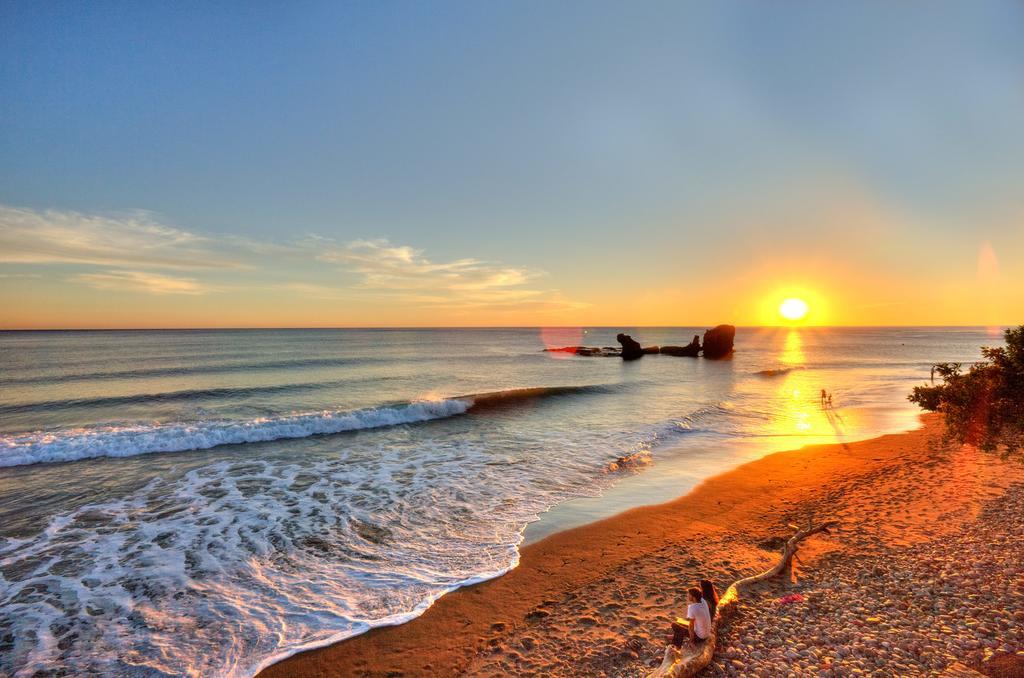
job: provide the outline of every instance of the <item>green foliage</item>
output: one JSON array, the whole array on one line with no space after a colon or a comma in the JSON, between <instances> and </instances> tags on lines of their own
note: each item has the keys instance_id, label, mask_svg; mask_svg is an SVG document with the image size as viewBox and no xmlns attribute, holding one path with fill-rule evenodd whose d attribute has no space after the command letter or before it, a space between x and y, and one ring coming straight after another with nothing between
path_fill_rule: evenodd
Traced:
<instances>
[{"instance_id":1,"label":"green foliage","mask_svg":"<svg viewBox=\"0 0 1024 678\"><path fill-rule=\"evenodd\" d=\"M915 387L907 398L924 409L943 413L949 437L959 443L971 443L989 452L1001 448L1008 454L1020 453L1024 439L1024 325L1005 331L1006 347L981 349L983 360L973 365L965 373L960 363L941 363L934 366L933 374L941 379L941 383L930 385Z\"/></svg>"}]
</instances>

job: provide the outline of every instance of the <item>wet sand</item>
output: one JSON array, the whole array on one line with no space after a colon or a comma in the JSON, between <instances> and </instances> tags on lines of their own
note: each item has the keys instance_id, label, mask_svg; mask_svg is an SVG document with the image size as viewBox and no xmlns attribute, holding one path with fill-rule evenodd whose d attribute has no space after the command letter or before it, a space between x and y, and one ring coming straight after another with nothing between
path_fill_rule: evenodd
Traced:
<instances>
[{"instance_id":1,"label":"wet sand","mask_svg":"<svg viewBox=\"0 0 1024 678\"><path fill-rule=\"evenodd\" d=\"M978 518L984 506L1024 479L1024 467L967 448L948 450L941 446L941 420L928 414L921 429L856 443L823 445L773 454L707 480L681 498L667 503L634 509L601 521L555 534L523 548L520 565L505 576L445 595L419 618L401 626L381 628L331 646L299 654L267 668L261 676L339 676L558 675L641 675L659 658L667 638L669 621L680 611L685 590L697 577L709 577L723 588L732 580L764 569L774 562L779 538L792 533L788 525L838 518L841 528L831 535L815 537L803 547L793 573L798 583L805 570L818 576L843 558L886 559L891 551L938 541L962 531ZM724 659L716 667L720 673L737 671ZM738 642L733 661L744 661Z\"/></svg>"}]
</instances>

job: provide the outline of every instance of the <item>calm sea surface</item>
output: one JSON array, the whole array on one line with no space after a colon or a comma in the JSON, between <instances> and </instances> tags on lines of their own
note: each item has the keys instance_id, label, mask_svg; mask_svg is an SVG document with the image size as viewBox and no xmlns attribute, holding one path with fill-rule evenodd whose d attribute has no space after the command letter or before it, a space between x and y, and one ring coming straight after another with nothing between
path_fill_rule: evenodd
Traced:
<instances>
[{"instance_id":1,"label":"calm sea surface","mask_svg":"<svg viewBox=\"0 0 1024 678\"><path fill-rule=\"evenodd\" d=\"M999 345L1002 339L986 329L740 329L732 361L649 356L632 363L541 352L546 345L615 345L616 328L582 330L373 330L0 332L0 674L57 673L119 675L247 675L291 653L414 617L451 588L496 576L514 566L527 524L535 537L627 505L659 501L683 493L699 479L765 453L815 442L856 439L914 426L907 391L927 379L933 361L976 361L979 345ZM632 329L643 344L684 344L703 328ZM834 392L834 411L819 407L820 388Z\"/></svg>"}]
</instances>

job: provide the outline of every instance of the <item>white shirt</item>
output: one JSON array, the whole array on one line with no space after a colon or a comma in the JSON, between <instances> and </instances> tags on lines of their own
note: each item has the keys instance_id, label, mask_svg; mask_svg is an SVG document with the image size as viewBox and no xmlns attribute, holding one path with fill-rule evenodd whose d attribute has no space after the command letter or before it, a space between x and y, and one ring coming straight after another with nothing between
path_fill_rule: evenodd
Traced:
<instances>
[{"instance_id":1,"label":"white shirt","mask_svg":"<svg viewBox=\"0 0 1024 678\"><path fill-rule=\"evenodd\" d=\"M693 620L694 631L697 637L701 639L705 639L709 636L711 628L711 622L709 610L706 601L702 600L698 603L688 604L686 617Z\"/></svg>"}]
</instances>

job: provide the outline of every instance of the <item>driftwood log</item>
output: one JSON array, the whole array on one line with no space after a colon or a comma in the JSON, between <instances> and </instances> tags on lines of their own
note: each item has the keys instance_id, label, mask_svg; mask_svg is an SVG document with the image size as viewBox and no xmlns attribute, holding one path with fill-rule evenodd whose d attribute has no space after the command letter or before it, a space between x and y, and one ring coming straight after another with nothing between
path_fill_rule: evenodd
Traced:
<instances>
[{"instance_id":1,"label":"driftwood log","mask_svg":"<svg viewBox=\"0 0 1024 678\"><path fill-rule=\"evenodd\" d=\"M718 633L736 611L741 589L777 576L787 571L800 542L817 533L827 532L836 525L836 521L829 521L798 530L787 542L776 565L766 571L738 580L729 586L725 593L720 599L709 637L698 646L687 644L680 650L671 645L666 648L662 664L649 674L649 678L681 678L693 676L711 663L715 652Z\"/></svg>"}]
</instances>

